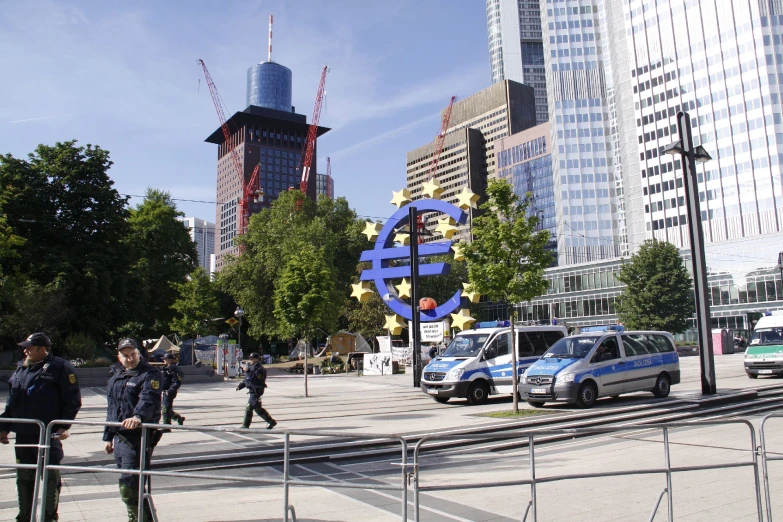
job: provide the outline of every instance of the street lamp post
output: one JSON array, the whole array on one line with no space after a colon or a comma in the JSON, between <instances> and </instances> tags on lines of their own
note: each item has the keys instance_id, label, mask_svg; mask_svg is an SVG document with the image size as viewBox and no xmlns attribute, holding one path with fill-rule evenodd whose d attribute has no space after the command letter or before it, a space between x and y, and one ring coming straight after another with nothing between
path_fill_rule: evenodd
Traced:
<instances>
[{"instance_id":1,"label":"street lamp post","mask_svg":"<svg viewBox=\"0 0 783 522\"><path fill-rule=\"evenodd\" d=\"M411 295L411 337L412 351L413 381L414 387L420 387L421 372L420 363L420 327L419 304L419 290L418 285L419 276L418 267L419 263L418 256L418 235L417 223L418 211L415 206L409 206L410 249L411 287L410 293Z\"/></svg>"},{"instance_id":2,"label":"street lamp post","mask_svg":"<svg viewBox=\"0 0 783 522\"><path fill-rule=\"evenodd\" d=\"M694 147L692 136L690 115L686 112L678 112L677 119L679 137L678 141L664 148L663 154L679 155L682 163L691 249L694 280L697 331L699 340L702 394L716 394L716 382L711 327L710 306L707 291L707 274L703 232L699 200L698 182L695 163L708 161L712 159L702 146Z\"/></svg>"},{"instance_id":3,"label":"street lamp post","mask_svg":"<svg viewBox=\"0 0 783 522\"><path fill-rule=\"evenodd\" d=\"M239 320L238 339L238 344L241 350L241 336L242 318L245 314L244 310L239 306L238 306L234 314Z\"/></svg>"}]
</instances>

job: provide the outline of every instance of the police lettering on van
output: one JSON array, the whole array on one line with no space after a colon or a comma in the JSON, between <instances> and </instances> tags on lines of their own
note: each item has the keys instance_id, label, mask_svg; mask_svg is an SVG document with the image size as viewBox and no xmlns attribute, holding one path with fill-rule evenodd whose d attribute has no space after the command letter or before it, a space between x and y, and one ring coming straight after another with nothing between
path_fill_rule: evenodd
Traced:
<instances>
[{"instance_id":1,"label":"police lettering on van","mask_svg":"<svg viewBox=\"0 0 783 522\"><path fill-rule=\"evenodd\" d=\"M564 338L551 347L540 360L532 364L523 375L518 388L522 397L535 407L543 406L546 402L561 401L587 408L592 407L598 398L637 391L650 391L657 397L667 397L671 385L680 383L679 360L671 334L663 332L608 331L604 333L586 333Z\"/></svg>"},{"instance_id":2,"label":"police lettering on van","mask_svg":"<svg viewBox=\"0 0 783 522\"><path fill-rule=\"evenodd\" d=\"M494 394L512 393L513 388L512 379L511 329L508 321L477 324L475 329L459 333L440 356L433 359L424 369L421 381L421 390L443 404L452 398L467 398L470 404L483 404L488 396ZM521 375L525 368L534 362L548 349L568 333L564 326L514 326L517 339L517 374Z\"/></svg>"}]
</instances>

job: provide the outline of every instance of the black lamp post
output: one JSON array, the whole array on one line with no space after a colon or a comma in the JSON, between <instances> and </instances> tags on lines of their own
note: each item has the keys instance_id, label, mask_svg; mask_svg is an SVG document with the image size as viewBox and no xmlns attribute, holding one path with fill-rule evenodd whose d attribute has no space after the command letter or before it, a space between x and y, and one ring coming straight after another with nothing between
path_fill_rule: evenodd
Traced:
<instances>
[{"instance_id":1,"label":"black lamp post","mask_svg":"<svg viewBox=\"0 0 783 522\"><path fill-rule=\"evenodd\" d=\"M663 148L662 154L679 155L682 163L684 188L686 193L686 202L693 268L696 311L696 322L699 342L702 394L716 394L716 382L711 327L710 305L708 295L706 260L704 248L704 239L699 200L698 181L696 171L696 162L702 163L712 159L702 146L693 147L690 116L687 112L679 112L676 118L680 140Z\"/></svg>"}]
</instances>

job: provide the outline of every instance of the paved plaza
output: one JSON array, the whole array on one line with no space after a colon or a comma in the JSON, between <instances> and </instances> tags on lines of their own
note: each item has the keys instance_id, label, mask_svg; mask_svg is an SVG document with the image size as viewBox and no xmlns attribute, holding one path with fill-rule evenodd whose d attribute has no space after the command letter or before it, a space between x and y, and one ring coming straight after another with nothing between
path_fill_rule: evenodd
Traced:
<instances>
[{"instance_id":1,"label":"paved plaza","mask_svg":"<svg viewBox=\"0 0 783 522\"><path fill-rule=\"evenodd\" d=\"M303 376L271 372L264 405L279 422L277 430L205 433L182 431L165 435L152 461L219 453L235 455L263 448L282 439L278 429L314 429L382 435L423 433L442 428L498 426L511 421L484 417L480 413L510 409L510 398L498 398L481 407L469 407L459 400L442 406L411 386L411 375L370 376L310 376L309 381L310 398L304 398ZM154 477L154 499L161 521L283 520L282 486L184 478ZM538 485L538 520L646 520L665 483L664 474L554 482ZM664 467L664 455L660 432L638 430L630 433L606 435L541 446L536 453L537 478L564 474ZM751 467L674 474L673 487L676 520L757 520ZM486 484L529 478L527 448L512 448L486 452L458 448L422 457L421 486L478 483ZM299 521L400 520L399 492L341 488L292 486L290 500ZM462 489L422 493L421 520L521 520L530 498L530 486L486 488L472 486ZM672 466L749 461L751 445L747 428L738 425L675 430L671 436ZM60 521L100 520L127 520L117 489L117 475L97 472L65 475L60 508ZM235 382L183 386L175 408L187 418L186 426L240 426L246 400L245 392L234 392ZM321 481L345 481L392 485L400 485L399 456L369 462L319 462L294 464L290 472L294 478ZM65 442L66 464L103 464L112 468L114 461L104 454L100 426L74 426L71 437ZM741 355L716 357L719 390L781 383L770 379L749 380L744 374ZM16 507L13 471L0 474L0 521L15 519ZM84 405L78 419L101 421L105 418L105 398L99 388L88 388L83 391ZM683 383L673 388L674 395L691 396L699 390L698 358L682 359ZM212 465L204 466L214 474L281 479L283 470L278 465L227 470ZM783 515L783 463L771 463L773 511ZM650 393L599 402L597 409L607 412L651 401ZM783 418L771 424L767 442L771 450L783 452ZM0 448L1 462L13 462L11 445ZM665 498L656 519L666 519ZM552 409L562 414L571 410L558 405ZM413 519L412 503L408 518Z\"/></svg>"}]
</instances>

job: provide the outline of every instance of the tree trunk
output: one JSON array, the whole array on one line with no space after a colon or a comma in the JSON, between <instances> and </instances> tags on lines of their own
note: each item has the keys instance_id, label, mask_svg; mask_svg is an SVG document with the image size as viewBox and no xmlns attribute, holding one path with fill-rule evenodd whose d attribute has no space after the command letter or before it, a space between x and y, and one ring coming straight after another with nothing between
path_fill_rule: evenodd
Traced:
<instances>
[{"instance_id":1,"label":"tree trunk","mask_svg":"<svg viewBox=\"0 0 783 522\"><path fill-rule=\"evenodd\" d=\"M305 342L304 349L305 347L304 372L304 378L305 396L307 399L308 395L308 358L307 337L307 333L305 330Z\"/></svg>"},{"instance_id":2,"label":"tree trunk","mask_svg":"<svg viewBox=\"0 0 783 522\"><path fill-rule=\"evenodd\" d=\"M513 407L513 411L515 414L519 412L518 395L519 397L518 388L517 349L516 344L515 326L516 312L512 304L512 309L510 314L511 320L511 341L512 363L512 387Z\"/></svg>"}]
</instances>

